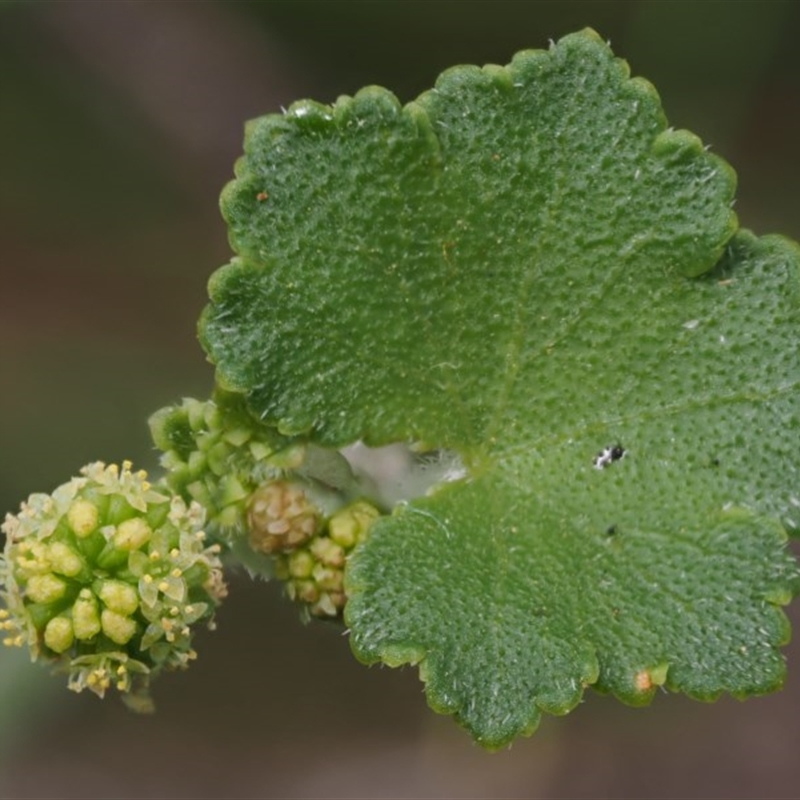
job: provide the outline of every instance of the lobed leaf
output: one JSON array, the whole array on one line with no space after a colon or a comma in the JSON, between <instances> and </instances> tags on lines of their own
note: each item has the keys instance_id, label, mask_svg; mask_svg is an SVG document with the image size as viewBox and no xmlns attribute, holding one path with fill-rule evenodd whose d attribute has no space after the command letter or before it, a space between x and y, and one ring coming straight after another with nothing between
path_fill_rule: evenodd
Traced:
<instances>
[{"instance_id":1,"label":"lobed leaf","mask_svg":"<svg viewBox=\"0 0 800 800\"><path fill-rule=\"evenodd\" d=\"M484 745L495 748L536 727L541 710L561 714L574 706L588 684L636 704L648 701L659 684L708 700L726 691L740 696L772 690L782 681L787 624L779 608L798 588L797 569L785 550L785 528L800 529L798 490L798 249L783 239L735 232L733 172L688 132L668 129L655 89L629 72L592 31L567 36L549 50L519 53L507 67L457 67L441 76L434 89L403 108L385 89L368 88L329 107L306 101L248 124L245 153L221 201L237 258L214 275L199 332L223 387L245 393L252 412L286 433L336 448L361 438L373 444L416 439L460 453L468 475L404 506L378 524L349 566L347 618L356 655L367 662L418 663L433 707L456 715Z\"/></svg>"}]
</instances>

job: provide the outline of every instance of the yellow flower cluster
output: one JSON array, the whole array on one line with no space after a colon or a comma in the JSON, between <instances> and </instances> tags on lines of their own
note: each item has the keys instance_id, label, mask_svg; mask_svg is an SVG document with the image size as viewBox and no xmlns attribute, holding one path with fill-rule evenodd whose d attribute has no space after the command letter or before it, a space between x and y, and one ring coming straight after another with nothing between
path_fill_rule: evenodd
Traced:
<instances>
[{"instance_id":1,"label":"yellow flower cluster","mask_svg":"<svg viewBox=\"0 0 800 800\"><path fill-rule=\"evenodd\" d=\"M6 607L0 611L0 626L8 646L29 646L32 656L56 663L69 673L69 687L77 691L87 688L101 696L110 687L144 696L150 678L161 669L183 668L196 656L191 646L193 624L210 619L225 593L217 545L207 546L203 530L204 512L196 503L189 505L166 489L152 487L144 471L133 472L129 461L119 467L98 462L86 466L79 475L50 494L33 494L16 515L8 515L2 527L7 541L0 562L0 597Z\"/></svg>"}]
</instances>

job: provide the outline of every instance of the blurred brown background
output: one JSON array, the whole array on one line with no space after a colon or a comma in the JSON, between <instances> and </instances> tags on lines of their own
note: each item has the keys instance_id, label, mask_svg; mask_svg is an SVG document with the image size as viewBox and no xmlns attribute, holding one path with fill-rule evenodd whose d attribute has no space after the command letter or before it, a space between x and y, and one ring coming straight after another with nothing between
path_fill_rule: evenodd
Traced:
<instances>
[{"instance_id":1,"label":"blurred brown background","mask_svg":"<svg viewBox=\"0 0 800 800\"><path fill-rule=\"evenodd\" d=\"M144 467L156 464L145 422L148 413L185 395L207 396L213 376L193 335L209 274L230 255L215 201L240 151L243 121L305 96L329 102L368 83L382 83L406 102L429 86L440 70L455 63L506 63L514 52L589 25L611 40L616 52L659 88L672 125L694 130L739 171L739 218L759 233L779 231L800 240L800 3L793 1L536 2L415 0L244 2L0 2L0 365L0 511L11 510L32 490L51 490L89 460L132 458ZM237 576L215 632L200 635L198 661L186 674L161 678L156 685L157 716L135 717L116 700L74 695L19 653L0 652L0 796L32 798L503 797L800 797L800 648L789 647L790 679L784 693L742 704L726 699L710 707L661 695L650 710L632 710L590 693L576 714L545 721L536 735L499 754L484 754L452 722L428 711L415 671L360 667L339 628L318 624L303 627L277 589Z\"/></svg>"}]
</instances>

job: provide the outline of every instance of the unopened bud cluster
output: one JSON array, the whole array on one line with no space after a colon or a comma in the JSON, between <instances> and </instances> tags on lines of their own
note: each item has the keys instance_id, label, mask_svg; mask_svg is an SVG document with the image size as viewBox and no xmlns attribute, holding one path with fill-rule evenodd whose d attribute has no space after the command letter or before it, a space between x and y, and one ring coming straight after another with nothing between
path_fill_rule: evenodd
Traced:
<instances>
[{"instance_id":1,"label":"unopened bud cluster","mask_svg":"<svg viewBox=\"0 0 800 800\"><path fill-rule=\"evenodd\" d=\"M69 687L77 691L88 688L100 696L111 686L145 699L150 678L161 669L183 668L196 656L191 646L194 625L204 620L210 623L215 607L226 594L217 545L207 546L203 530L204 512L200 507L152 487L143 471L133 472L128 461L120 468L98 462L85 467L78 476L50 494L32 494L17 515L8 515L2 528L6 536L5 550L0 559L0 596L6 607L0 611L0 625L6 645L30 647L31 655L57 664L69 673Z\"/></svg>"},{"instance_id":2,"label":"unopened bud cluster","mask_svg":"<svg viewBox=\"0 0 800 800\"><path fill-rule=\"evenodd\" d=\"M266 553L290 552L311 539L319 530L322 522L319 511L307 496L305 487L300 483L289 480L275 480L261 486L253 494L249 503L247 516L250 546L256 551Z\"/></svg>"},{"instance_id":3,"label":"unopened bud cluster","mask_svg":"<svg viewBox=\"0 0 800 800\"><path fill-rule=\"evenodd\" d=\"M377 508L364 500L359 500L337 511L325 523L318 519L317 530L299 542L276 550L276 576L284 580L290 597L303 604L311 615L322 618L336 618L342 614L347 599L344 587L344 571L347 558L357 545L365 539L372 523L381 515ZM303 507L304 502L296 497L296 493L302 491L295 487L289 489L284 485L279 489L291 493L292 499L288 508L294 511ZM304 518L305 512L298 517Z\"/></svg>"},{"instance_id":4,"label":"unopened bud cluster","mask_svg":"<svg viewBox=\"0 0 800 800\"><path fill-rule=\"evenodd\" d=\"M358 489L348 464L338 452L293 445L279 436L275 429L254 419L245 406L243 396L219 391L211 402L185 399L180 405L164 408L149 419L154 443L163 453L161 460L169 487L187 501L194 500L206 509L211 532L228 545L253 573L273 574L286 581L289 596L305 605L312 616L339 617L346 601L343 583L345 563L348 555L365 536L371 523L380 515L376 508L363 500L341 507Z\"/></svg>"},{"instance_id":5,"label":"unopened bud cluster","mask_svg":"<svg viewBox=\"0 0 800 800\"><path fill-rule=\"evenodd\" d=\"M154 443L163 452L161 463L166 470L166 481L173 490L187 501L194 500L206 509L208 525L217 533L243 529L247 503L254 490L264 481L277 476L279 472L269 461L277 435L272 429L258 423L241 405L244 399L219 392L214 400L204 401L185 399L180 405L164 408L152 415L149 422Z\"/></svg>"}]
</instances>

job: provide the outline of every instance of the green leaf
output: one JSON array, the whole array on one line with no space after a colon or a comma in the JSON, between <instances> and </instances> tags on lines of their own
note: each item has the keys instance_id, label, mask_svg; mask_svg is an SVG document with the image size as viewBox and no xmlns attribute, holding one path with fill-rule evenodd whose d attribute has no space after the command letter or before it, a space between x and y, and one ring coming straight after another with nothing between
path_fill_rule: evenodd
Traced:
<instances>
[{"instance_id":1,"label":"green leaf","mask_svg":"<svg viewBox=\"0 0 800 800\"><path fill-rule=\"evenodd\" d=\"M707 700L725 691L741 696L775 689L782 681L787 624L778 607L798 589L797 569L785 550L785 527L800 528L798 472L798 251L790 242L735 232L733 172L688 132L669 130L654 91L589 31L565 37L548 52L521 52L508 67L458 67L443 74L433 90L403 108L387 91L371 87L330 107L304 102L249 124L244 155L222 201L237 259L214 275L199 332L223 386L246 394L252 412L287 433L336 448L361 438L372 444L416 440L460 453L467 474L377 523L349 566L347 618L356 655L367 662L419 663L431 706L456 715L485 747L497 747L536 727L541 710L560 714L575 706L587 684L643 704L660 684Z\"/></svg>"}]
</instances>

